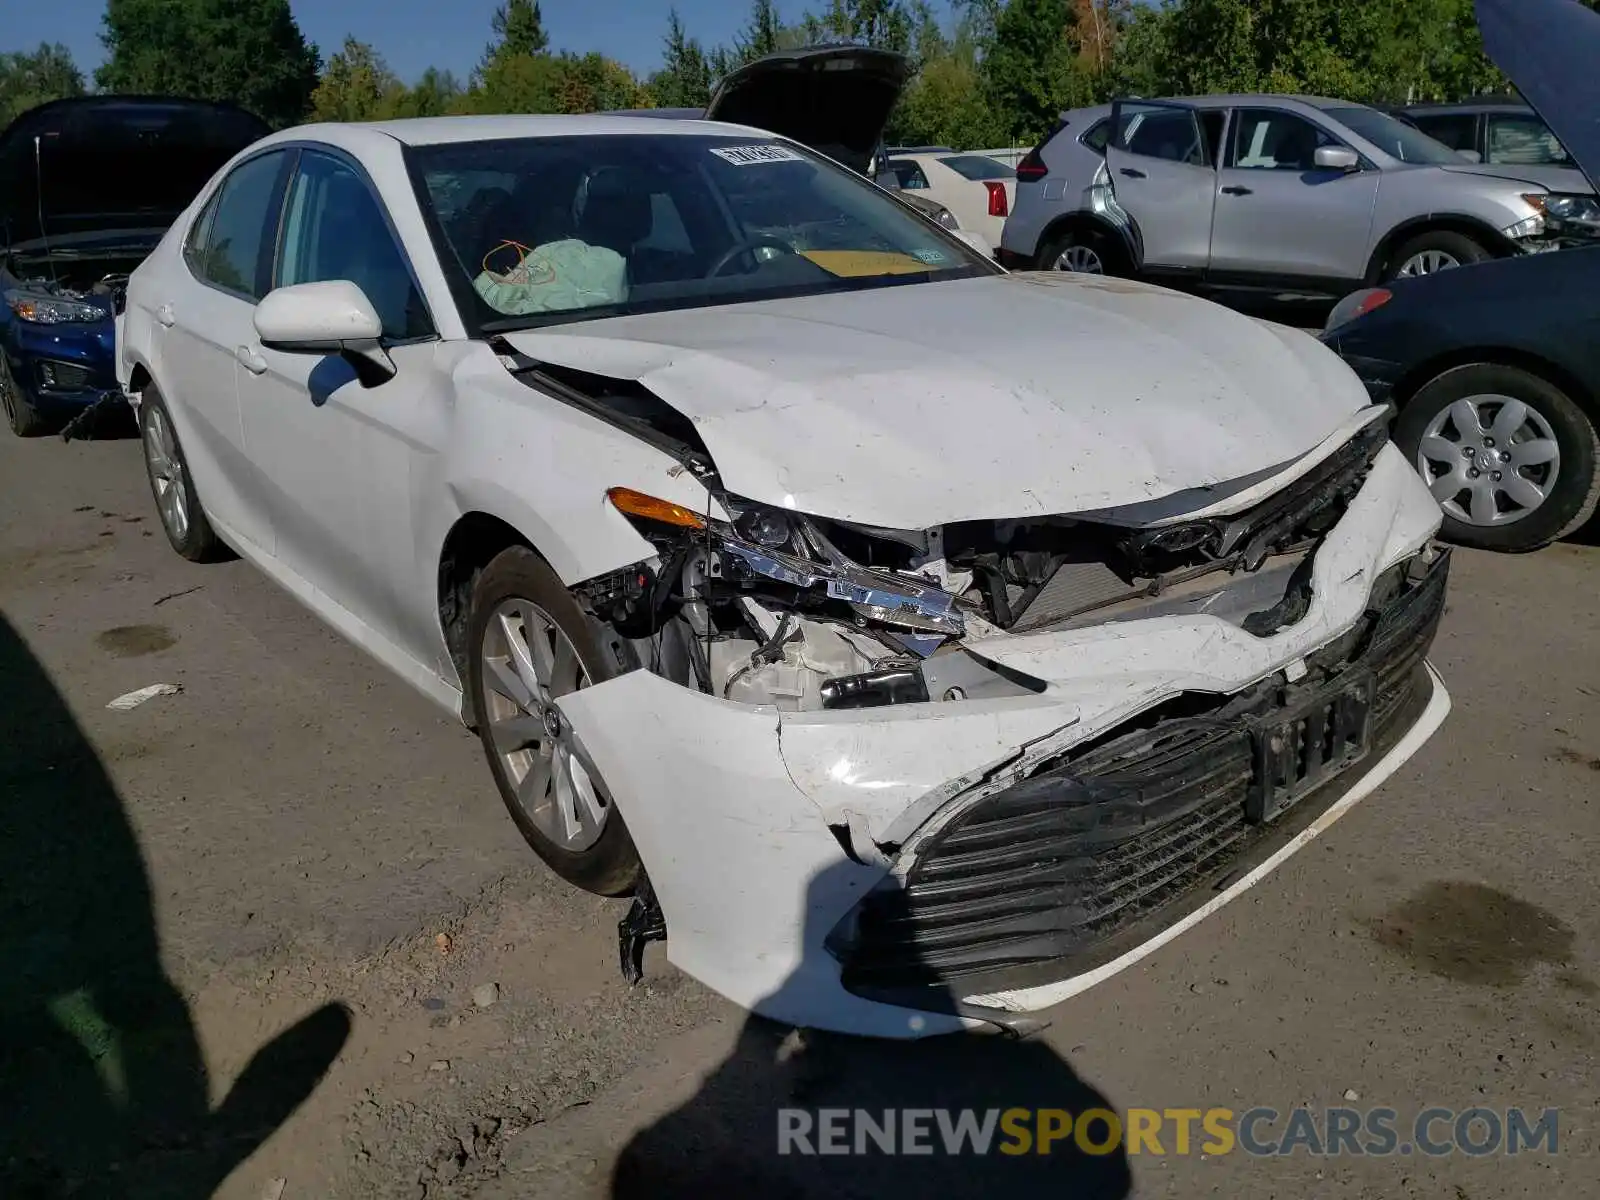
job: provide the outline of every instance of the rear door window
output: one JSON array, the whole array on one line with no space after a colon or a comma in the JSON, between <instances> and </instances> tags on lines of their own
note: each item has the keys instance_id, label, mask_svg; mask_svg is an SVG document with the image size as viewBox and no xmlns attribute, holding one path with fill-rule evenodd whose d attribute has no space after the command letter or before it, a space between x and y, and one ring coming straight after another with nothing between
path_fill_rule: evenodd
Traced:
<instances>
[{"instance_id":1,"label":"rear door window","mask_svg":"<svg viewBox=\"0 0 1600 1200\"><path fill-rule=\"evenodd\" d=\"M1103 156L1110 141L1112 123L1109 117L1096 123L1081 138L1081 144Z\"/></svg>"},{"instance_id":2,"label":"rear door window","mask_svg":"<svg viewBox=\"0 0 1600 1200\"><path fill-rule=\"evenodd\" d=\"M970 181L996 181L1015 178L1015 170L996 160L982 155L959 155L940 158L939 162Z\"/></svg>"},{"instance_id":3,"label":"rear door window","mask_svg":"<svg viewBox=\"0 0 1600 1200\"><path fill-rule=\"evenodd\" d=\"M910 160L891 160L889 165L903 190L928 190L930 185L922 168L918 163Z\"/></svg>"}]
</instances>

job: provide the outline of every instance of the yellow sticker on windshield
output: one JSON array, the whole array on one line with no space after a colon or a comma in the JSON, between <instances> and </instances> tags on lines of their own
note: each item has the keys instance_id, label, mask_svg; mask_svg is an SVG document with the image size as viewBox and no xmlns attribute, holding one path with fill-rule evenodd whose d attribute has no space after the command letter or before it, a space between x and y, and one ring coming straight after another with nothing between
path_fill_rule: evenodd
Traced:
<instances>
[{"instance_id":1,"label":"yellow sticker on windshield","mask_svg":"<svg viewBox=\"0 0 1600 1200\"><path fill-rule=\"evenodd\" d=\"M919 273L927 272L930 268L927 264L911 256L897 252L869 250L806 250L801 252L802 256L835 276L843 278Z\"/></svg>"}]
</instances>

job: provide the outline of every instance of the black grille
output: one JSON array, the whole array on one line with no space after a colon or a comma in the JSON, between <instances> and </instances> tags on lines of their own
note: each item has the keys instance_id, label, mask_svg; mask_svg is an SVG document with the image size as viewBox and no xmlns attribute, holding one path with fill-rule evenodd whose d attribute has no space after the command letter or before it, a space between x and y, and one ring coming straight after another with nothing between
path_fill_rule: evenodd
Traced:
<instances>
[{"instance_id":1,"label":"black grille","mask_svg":"<svg viewBox=\"0 0 1600 1200\"><path fill-rule=\"evenodd\" d=\"M1307 678L1292 688L1271 680L1233 698L1182 697L968 808L919 848L904 885L871 893L831 941L843 961L845 985L861 993L897 999L908 990L927 992L959 978L967 994L1061 977L1063 961L1085 970L1149 935L1146 928L1202 901L1208 887L1232 877L1286 830L1315 817L1328 784L1393 745L1413 722L1430 693L1423 663L1442 615L1449 559L1446 552L1417 580L1398 567L1374 588L1375 608L1356 629L1309 660ZM1293 730L1301 741L1283 757L1267 760L1283 778L1264 778L1263 745L1270 730Z\"/></svg>"}]
</instances>

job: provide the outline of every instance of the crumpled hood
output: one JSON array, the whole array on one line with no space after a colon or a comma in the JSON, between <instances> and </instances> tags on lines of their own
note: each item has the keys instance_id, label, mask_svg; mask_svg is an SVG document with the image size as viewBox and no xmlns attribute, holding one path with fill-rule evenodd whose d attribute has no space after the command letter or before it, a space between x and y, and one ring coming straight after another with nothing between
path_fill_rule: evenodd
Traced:
<instances>
[{"instance_id":1,"label":"crumpled hood","mask_svg":"<svg viewBox=\"0 0 1600 1200\"><path fill-rule=\"evenodd\" d=\"M693 421L729 490L752 499L831 518L898 528L923 528L959 520L1020 518L1114 508L1220 484L1292 462L1317 446L1369 400L1356 376L1312 337L1167 290L1119 280L1051 273L987 277L612 319L504 335L518 350L542 362L640 383Z\"/></svg>"}]
</instances>

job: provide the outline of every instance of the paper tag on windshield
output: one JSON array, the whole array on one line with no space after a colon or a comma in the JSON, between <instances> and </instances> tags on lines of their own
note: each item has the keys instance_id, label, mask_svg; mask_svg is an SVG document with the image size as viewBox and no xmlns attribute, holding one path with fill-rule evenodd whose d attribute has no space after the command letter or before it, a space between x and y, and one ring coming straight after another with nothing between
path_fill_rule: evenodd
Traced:
<instances>
[{"instance_id":1,"label":"paper tag on windshield","mask_svg":"<svg viewBox=\"0 0 1600 1200\"><path fill-rule=\"evenodd\" d=\"M781 145L768 143L739 146L712 148L710 152L732 165L739 166L755 165L779 162L804 161L803 156Z\"/></svg>"}]
</instances>

